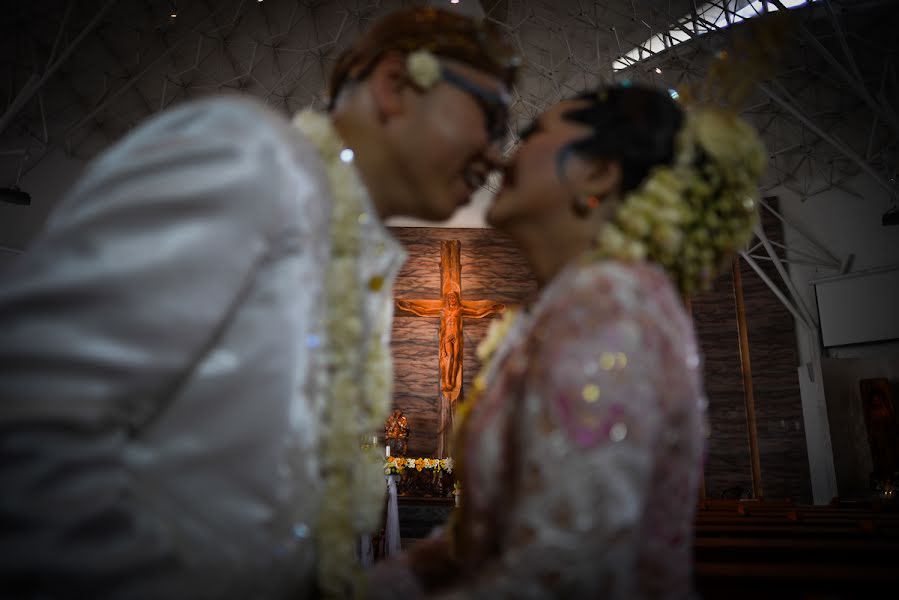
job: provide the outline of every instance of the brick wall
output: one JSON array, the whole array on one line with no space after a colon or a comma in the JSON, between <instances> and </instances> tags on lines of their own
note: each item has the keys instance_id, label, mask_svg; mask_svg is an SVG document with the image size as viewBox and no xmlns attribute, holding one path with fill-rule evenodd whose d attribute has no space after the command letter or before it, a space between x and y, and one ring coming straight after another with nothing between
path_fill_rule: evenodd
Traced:
<instances>
[{"instance_id":1,"label":"brick wall","mask_svg":"<svg viewBox=\"0 0 899 600\"><path fill-rule=\"evenodd\" d=\"M807 457L796 369L797 361L792 316L748 266L741 263L761 468L765 497L773 498L791 497L798 501L810 501ZM706 470L707 496L718 497L724 490L738 486L751 491L751 469L736 311L732 274L727 272L715 282L714 290L694 297L691 308L704 355L711 433ZM497 231L479 229L395 228L391 231L406 247L411 257L400 273L395 290L397 298L439 298L440 281L439 264L441 239L457 239L461 241L462 297L468 300L490 299L512 305L524 303L537 289L529 268L514 244ZM438 375L438 319L398 316L394 321L392 346L396 376L394 404L408 416L411 432L408 451L413 455L432 456L436 451ZM480 367L474 350L489 326L489 319L466 319L464 325L463 396ZM782 241L782 230L775 221L766 219L765 225L771 240ZM770 262L764 268L776 277Z\"/></svg>"}]
</instances>

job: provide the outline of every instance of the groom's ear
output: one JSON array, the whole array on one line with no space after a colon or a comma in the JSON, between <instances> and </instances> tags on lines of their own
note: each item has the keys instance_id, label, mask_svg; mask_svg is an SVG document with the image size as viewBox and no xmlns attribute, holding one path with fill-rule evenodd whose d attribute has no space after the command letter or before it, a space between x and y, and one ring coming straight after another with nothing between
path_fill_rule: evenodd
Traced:
<instances>
[{"instance_id":1,"label":"groom's ear","mask_svg":"<svg viewBox=\"0 0 899 600\"><path fill-rule=\"evenodd\" d=\"M403 92L407 85L406 61L404 55L396 51L387 53L379 59L368 78L372 97L380 119L385 120L402 113L404 109L404 101Z\"/></svg>"}]
</instances>

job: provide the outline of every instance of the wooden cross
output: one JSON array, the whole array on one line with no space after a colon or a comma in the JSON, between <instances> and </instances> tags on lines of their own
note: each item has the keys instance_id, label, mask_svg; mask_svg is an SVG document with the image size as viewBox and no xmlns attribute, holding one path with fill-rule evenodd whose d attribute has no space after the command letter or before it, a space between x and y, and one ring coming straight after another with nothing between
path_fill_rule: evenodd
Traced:
<instances>
[{"instance_id":1,"label":"wooden cross","mask_svg":"<svg viewBox=\"0 0 899 600\"><path fill-rule=\"evenodd\" d=\"M480 318L503 312L505 305L489 300L464 301L461 296L461 277L460 240L442 240L441 245L441 299L397 299L396 306L400 312L426 317L439 317L439 386L438 444L437 457L444 458L451 455L451 441L453 430L453 417L455 405L460 395L462 384L463 328L463 317Z\"/></svg>"}]
</instances>

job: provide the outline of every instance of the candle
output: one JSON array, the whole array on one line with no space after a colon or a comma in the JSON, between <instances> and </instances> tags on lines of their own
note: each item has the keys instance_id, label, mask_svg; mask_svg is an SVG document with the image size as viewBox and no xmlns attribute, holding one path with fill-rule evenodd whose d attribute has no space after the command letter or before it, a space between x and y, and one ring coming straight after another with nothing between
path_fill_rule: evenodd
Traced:
<instances>
[{"instance_id":1,"label":"candle","mask_svg":"<svg viewBox=\"0 0 899 600\"><path fill-rule=\"evenodd\" d=\"M391 453L390 452L390 446L388 445L386 446L385 447L385 457L390 457Z\"/></svg>"}]
</instances>

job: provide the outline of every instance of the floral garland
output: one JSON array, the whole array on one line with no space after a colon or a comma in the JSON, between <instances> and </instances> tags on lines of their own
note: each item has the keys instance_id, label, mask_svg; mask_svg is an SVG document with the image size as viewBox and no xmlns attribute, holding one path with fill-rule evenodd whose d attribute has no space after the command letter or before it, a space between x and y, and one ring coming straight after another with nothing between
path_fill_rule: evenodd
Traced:
<instances>
[{"instance_id":1,"label":"floral garland","mask_svg":"<svg viewBox=\"0 0 899 600\"><path fill-rule=\"evenodd\" d=\"M367 331L364 322L364 294L360 284L361 224L365 222L367 192L353 163L352 151L345 147L327 115L305 109L295 117L294 124L316 148L324 164L333 199L330 231L332 246L331 264L326 280L328 311L326 322L325 366L329 375L327 398L324 404L322 466L324 477L324 496L316 535L318 584L322 593L331 597L347 597L359 573L355 552L358 535L374 531L379 524L381 500L386 491L380 470L381 454L378 448L360 448L360 440L379 428L389 411L390 399L389 362L382 346L380 332Z\"/></svg>"},{"instance_id":2,"label":"floral garland","mask_svg":"<svg viewBox=\"0 0 899 600\"><path fill-rule=\"evenodd\" d=\"M325 365L330 374L328 397L324 405L322 468L324 476L324 495L316 535L318 585L324 596L345 598L353 588L360 572L354 551L358 536L375 530L380 522L382 498L387 490L379 466L382 460L379 448L360 446L359 441L378 429L390 411L390 385L389 361L381 342L383 332L364 330L364 297L360 285L359 261L361 244L359 226L368 219L366 201L367 191L354 165L352 150L346 148L328 115L305 109L296 115L294 124L316 148L324 164L333 199L330 233L332 245L331 266L327 276L326 291L329 310L326 321L327 338ZM407 56L407 67L414 83L427 90L440 78L440 64L430 52L420 51ZM367 347L364 359L359 349Z\"/></svg>"},{"instance_id":3,"label":"floral garland","mask_svg":"<svg viewBox=\"0 0 899 600\"><path fill-rule=\"evenodd\" d=\"M611 258L634 261L647 259L661 264L674 278L683 292L688 293L708 288L724 259L750 240L757 217L756 205L759 180L766 164L765 149L756 131L736 115L716 108L687 108L685 124L677 138L674 165L655 168L641 185L627 196L610 221L601 228L594 258Z\"/></svg>"},{"instance_id":4,"label":"floral garland","mask_svg":"<svg viewBox=\"0 0 899 600\"><path fill-rule=\"evenodd\" d=\"M483 365L473 380L471 388L462 404L457 407L455 417L455 435L458 436L473 408L477 403L486 386L488 372L491 366L491 361L494 356L511 329L521 315L521 311L509 309L504 311L501 318L491 320L487 333L476 349L476 354ZM459 495L460 491L457 486L456 495Z\"/></svg>"},{"instance_id":5,"label":"floral garland","mask_svg":"<svg viewBox=\"0 0 899 600\"><path fill-rule=\"evenodd\" d=\"M457 407L455 418L455 445L457 453L456 473L453 490L456 505L446 529L451 550L453 554L457 553L457 531L463 519L461 504L462 494L461 474L467 461L461 436L473 409L478 403L487 385L488 374L493 367L493 359L514 325L522 315L521 310L507 310L503 311L502 318L491 320L488 332L476 348L476 354L482 363L481 369L475 377L463 403Z\"/></svg>"},{"instance_id":6,"label":"floral garland","mask_svg":"<svg viewBox=\"0 0 899 600\"><path fill-rule=\"evenodd\" d=\"M488 363L505 338L512 326L520 315L520 311L511 309L503 311L501 319L492 319L486 335L478 345L475 352L485 369Z\"/></svg>"},{"instance_id":7,"label":"floral garland","mask_svg":"<svg viewBox=\"0 0 899 600\"><path fill-rule=\"evenodd\" d=\"M442 459L432 458L417 458L395 457L389 457L385 460L384 471L386 475L397 474L402 474L406 468L420 471L425 470L444 471L448 473L452 473L454 464L454 460L450 457Z\"/></svg>"}]
</instances>

